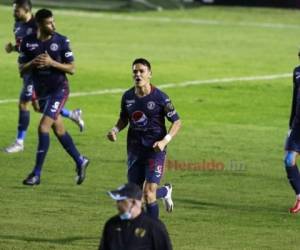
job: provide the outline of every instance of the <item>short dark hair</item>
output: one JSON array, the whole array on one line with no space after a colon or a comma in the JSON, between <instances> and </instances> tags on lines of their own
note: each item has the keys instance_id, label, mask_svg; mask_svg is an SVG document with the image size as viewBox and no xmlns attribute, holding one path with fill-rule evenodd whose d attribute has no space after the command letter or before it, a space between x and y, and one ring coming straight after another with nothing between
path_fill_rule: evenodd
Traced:
<instances>
[{"instance_id":1,"label":"short dark hair","mask_svg":"<svg viewBox=\"0 0 300 250\"><path fill-rule=\"evenodd\" d=\"M14 0L13 3L14 4L15 4L19 7L21 7L27 10L28 11L30 11L32 9L32 5L31 0Z\"/></svg>"},{"instance_id":2,"label":"short dark hair","mask_svg":"<svg viewBox=\"0 0 300 250\"><path fill-rule=\"evenodd\" d=\"M137 64L141 64L148 67L149 70L151 70L151 66L150 62L146 59L142 58L138 58L134 60L132 64L132 67Z\"/></svg>"},{"instance_id":3,"label":"short dark hair","mask_svg":"<svg viewBox=\"0 0 300 250\"><path fill-rule=\"evenodd\" d=\"M42 23L43 21L44 20L48 18L53 17L53 15L51 11L47 9L41 9L37 11L35 15L35 19L37 23Z\"/></svg>"}]
</instances>

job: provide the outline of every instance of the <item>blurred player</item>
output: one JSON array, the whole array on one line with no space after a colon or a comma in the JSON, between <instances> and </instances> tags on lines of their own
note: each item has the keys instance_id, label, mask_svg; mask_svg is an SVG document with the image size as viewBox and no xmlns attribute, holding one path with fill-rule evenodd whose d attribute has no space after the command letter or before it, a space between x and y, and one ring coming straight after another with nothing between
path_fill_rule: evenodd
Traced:
<instances>
[{"instance_id":1,"label":"blurred player","mask_svg":"<svg viewBox=\"0 0 300 250\"><path fill-rule=\"evenodd\" d=\"M300 150L300 65L294 69L293 76L293 93L291 113L290 117L289 126L290 130L287 138L285 147L286 153L284 161L288 179L296 195L296 201L294 206L290 210L291 213L296 213L300 211L300 176L296 161L298 157ZM298 54L300 60L300 50Z\"/></svg>"},{"instance_id":2,"label":"blurred player","mask_svg":"<svg viewBox=\"0 0 300 250\"><path fill-rule=\"evenodd\" d=\"M172 187L169 183L158 189L158 185L163 174L166 151L166 146L177 133L181 126L181 122L177 113L168 96L149 82L152 76L150 63L146 59L140 58L133 61L132 68L134 86L124 93L121 102L121 110L119 119L114 127L109 132L107 136L109 140L115 141L117 137L117 133L123 129L129 124L127 139L128 171L128 181L136 184L143 188L144 196L148 213L154 218L158 218L159 214L159 210L156 198L163 198L164 203L168 212L173 211L173 202L171 198ZM165 117L171 122L171 126L167 134L165 123Z\"/></svg>"},{"instance_id":3,"label":"blurred player","mask_svg":"<svg viewBox=\"0 0 300 250\"><path fill-rule=\"evenodd\" d=\"M42 168L49 146L50 141L49 134L51 127L59 141L70 156L72 157L76 164L77 179L75 183L80 184L84 181L86 169L89 163L88 159L80 154L74 144L70 135L66 132L60 112L68 98L69 92L68 80L65 74L74 74L73 54L70 48L68 39L60 34L55 32L55 25L53 16L51 11L46 9L42 9L37 12L35 16L38 27L37 33L24 37L20 47L19 65L21 76L30 72L34 85L34 89L40 99L40 104L43 115L40 121L38 132L39 141L36 156L36 162L33 170L23 182L24 185L36 185L40 184L40 177Z\"/></svg>"},{"instance_id":4,"label":"blurred player","mask_svg":"<svg viewBox=\"0 0 300 250\"><path fill-rule=\"evenodd\" d=\"M5 49L7 53L15 52L19 52L21 42L24 37L28 35L36 33L37 27L35 20L32 13L32 5L30 0L15 0L13 6L15 22L14 28L15 42L14 46L11 42L6 44ZM19 111L18 128L16 140L13 144L4 150L8 153L13 153L23 151L24 147L24 141L29 124L30 118L29 106L32 99L33 87L31 76L27 73L22 76L23 80L23 85L19 99ZM70 111L66 109L62 109L61 114L65 117L67 117L76 122L82 132L84 127L84 123L81 117L81 110L77 109Z\"/></svg>"}]
</instances>

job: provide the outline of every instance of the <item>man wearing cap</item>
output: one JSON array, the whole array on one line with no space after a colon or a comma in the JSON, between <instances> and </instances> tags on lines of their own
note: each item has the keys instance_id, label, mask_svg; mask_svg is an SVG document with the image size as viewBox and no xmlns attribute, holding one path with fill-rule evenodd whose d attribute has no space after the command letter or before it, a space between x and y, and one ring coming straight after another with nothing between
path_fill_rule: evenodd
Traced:
<instances>
[{"instance_id":1,"label":"man wearing cap","mask_svg":"<svg viewBox=\"0 0 300 250\"><path fill-rule=\"evenodd\" d=\"M148 250L172 250L172 246L169 237L168 233L164 225L160 220L152 218L142 212L142 191L138 185L132 183L128 183L120 187L116 190L110 191L108 193L117 203L118 215L111 218L106 222L104 227L101 241L99 246L99 250L135 250L139 249Z\"/></svg>"}]
</instances>

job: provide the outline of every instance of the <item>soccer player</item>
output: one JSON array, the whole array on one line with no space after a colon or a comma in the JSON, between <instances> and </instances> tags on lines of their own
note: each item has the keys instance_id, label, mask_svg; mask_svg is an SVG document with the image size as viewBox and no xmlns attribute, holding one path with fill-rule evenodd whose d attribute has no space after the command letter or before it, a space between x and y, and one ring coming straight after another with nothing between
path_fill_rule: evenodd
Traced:
<instances>
[{"instance_id":1,"label":"soccer player","mask_svg":"<svg viewBox=\"0 0 300 250\"><path fill-rule=\"evenodd\" d=\"M19 52L22 39L27 35L36 33L37 27L32 11L32 5L30 0L15 0L13 6L15 22L14 28L15 42L14 46L11 42L6 44L5 49L7 53L15 52ZM23 80L23 85L19 99L19 119L18 123L17 136L15 142L4 150L9 153L14 153L19 152L24 150L24 141L29 124L30 118L29 106L32 99L33 90L33 86L32 79L29 73L27 73L22 76ZM77 124L82 132L84 126L84 122L81 117L82 113L80 109L76 109L72 111L70 111L64 108L61 112L62 116L69 118Z\"/></svg>"},{"instance_id":2,"label":"soccer player","mask_svg":"<svg viewBox=\"0 0 300 250\"><path fill-rule=\"evenodd\" d=\"M72 157L76 164L77 179L75 183L80 184L84 181L86 169L89 163L88 159L80 154L74 144L70 135L66 132L60 112L64 105L68 97L69 93L68 80L65 74L74 74L74 62L73 54L70 48L68 39L60 34L55 32L55 25L53 16L51 11L46 9L40 9L35 16L38 28L37 33L24 37L21 43L19 61L19 67L21 75L30 72L33 80L35 92L40 99L41 110L43 110L43 115L40 121L38 132L38 136L39 140L36 155L36 161L33 170L23 182L24 185L36 185L40 184L40 177L43 165L49 146L50 142L49 135L51 127L59 141L70 156Z\"/></svg>"},{"instance_id":3,"label":"soccer player","mask_svg":"<svg viewBox=\"0 0 300 250\"><path fill-rule=\"evenodd\" d=\"M166 153L166 146L178 132L181 126L181 122L177 113L169 97L163 92L151 84L152 71L150 63L146 59L140 58L133 61L132 68L134 86L124 93L121 102L121 110L119 118L115 126L109 132L107 136L110 141L116 141L118 132L125 128L129 122L127 139L128 173L128 181L136 184L143 188L147 211L153 218L158 218L159 214L159 208L156 199L162 197L168 213L173 210L173 202L171 197L172 189L172 185L168 184L158 189L158 186L163 173ZM166 117L171 123L168 133L165 125L165 119Z\"/></svg>"},{"instance_id":4,"label":"soccer player","mask_svg":"<svg viewBox=\"0 0 300 250\"><path fill-rule=\"evenodd\" d=\"M286 142L285 148L286 152L284 161L285 165L285 169L290 183L296 195L296 201L294 206L290 210L291 213L296 213L300 211L300 176L296 161L298 157L300 150L300 87L300 65L294 69L293 76L293 93L291 113L289 123L289 128L290 128ZM300 60L300 50L298 54Z\"/></svg>"},{"instance_id":5,"label":"soccer player","mask_svg":"<svg viewBox=\"0 0 300 250\"><path fill-rule=\"evenodd\" d=\"M116 190L110 191L108 193L115 202L118 210L118 214L108 220L105 224L99 248L99 250L123 250L121 249L132 250L140 249L147 250L171 250L172 248L171 242L165 226L160 220L154 219L143 213L142 208L142 191L139 186L133 183L129 183L120 187Z\"/></svg>"}]
</instances>

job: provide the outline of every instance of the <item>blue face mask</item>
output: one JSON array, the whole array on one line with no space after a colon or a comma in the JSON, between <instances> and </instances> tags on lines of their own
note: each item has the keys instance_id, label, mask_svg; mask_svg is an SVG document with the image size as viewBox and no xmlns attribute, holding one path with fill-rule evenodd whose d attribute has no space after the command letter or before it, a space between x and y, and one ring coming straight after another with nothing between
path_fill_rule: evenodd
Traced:
<instances>
[{"instance_id":1,"label":"blue face mask","mask_svg":"<svg viewBox=\"0 0 300 250\"><path fill-rule=\"evenodd\" d=\"M119 215L120 219L123 220L130 220L132 218L132 214L131 211L134 205L134 202L129 209L129 210Z\"/></svg>"},{"instance_id":2,"label":"blue face mask","mask_svg":"<svg viewBox=\"0 0 300 250\"><path fill-rule=\"evenodd\" d=\"M119 215L121 220L130 220L132 218L132 214L128 211L127 212L123 212L125 213Z\"/></svg>"}]
</instances>

